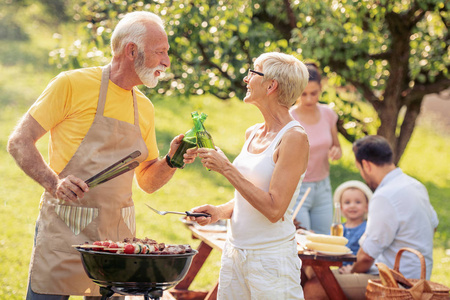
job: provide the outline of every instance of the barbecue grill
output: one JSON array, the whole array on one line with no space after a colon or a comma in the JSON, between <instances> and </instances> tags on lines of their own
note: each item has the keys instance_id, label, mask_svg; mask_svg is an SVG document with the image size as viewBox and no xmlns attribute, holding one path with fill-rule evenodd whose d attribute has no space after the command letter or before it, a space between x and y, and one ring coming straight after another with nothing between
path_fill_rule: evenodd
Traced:
<instances>
[{"instance_id":1,"label":"barbecue grill","mask_svg":"<svg viewBox=\"0 0 450 300\"><path fill-rule=\"evenodd\" d=\"M192 262L193 256L197 254L198 250L191 250L191 252L180 254L120 254L81 248L75 248L80 252L84 269L91 280L95 283L100 286L100 292L103 300L109 299L115 293L123 295L143 295L146 300L153 299L157 300L163 295L163 291L174 286L184 278Z\"/></svg>"}]
</instances>

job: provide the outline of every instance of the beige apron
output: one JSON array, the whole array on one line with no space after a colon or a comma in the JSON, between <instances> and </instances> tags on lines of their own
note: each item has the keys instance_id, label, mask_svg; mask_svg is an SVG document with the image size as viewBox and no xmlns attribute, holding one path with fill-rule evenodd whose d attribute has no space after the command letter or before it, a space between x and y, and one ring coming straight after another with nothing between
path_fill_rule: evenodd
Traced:
<instances>
[{"instance_id":1,"label":"beige apron","mask_svg":"<svg viewBox=\"0 0 450 300\"><path fill-rule=\"evenodd\" d=\"M88 277L83 268L80 254L71 245L108 239L118 241L135 236L135 220L134 207L132 199L132 184L134 172L128 172L94 188L84 195L81 203L70 203L63 205L52 205L50 200L55 200L48 192L44 192L42 201L43 205L37 221L37 234L30 265L31 287L35 293L44 294L99 296L99 288ZM143 162L149 153L141 134L139 125L137 101L133 90L134 124L103 116L109 80L110 64L103 69L97 110L93 123L85 137L74 155L59 175L61 179L71 174L85 180L96 174L105 168L138 149L142 154L135 160Z\"/></svg>"}]
</instances>

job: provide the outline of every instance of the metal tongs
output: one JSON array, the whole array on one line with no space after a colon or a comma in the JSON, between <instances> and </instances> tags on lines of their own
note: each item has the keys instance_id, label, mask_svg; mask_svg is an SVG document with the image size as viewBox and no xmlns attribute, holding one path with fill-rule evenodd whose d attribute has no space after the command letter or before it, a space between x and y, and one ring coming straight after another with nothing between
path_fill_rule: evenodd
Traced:
<instances>
[{"instance_id":1,"label":"metal tongs","mask_svg":"<svg viewBox=\"0 0 450 300\"><path fill-rule=\"evenodd\" d=\"M140 151L137 150L115 163L85 181L87 185L91 188L108 181L121 175L135 168L140 164L136 160L128 164L127 163L133 160L141 155Z\"/></svg>"},{"instance_id":2,"label":"metal tongs","mask_svg":"<svg viewBox=\"0 0 450 300\"><path fill-rule=\"evenodd\" d=\"M210 217L211 215L207 213L196 213L188 211L183 212L169 211L160 211L155 209L151 207L147 204L144 204L148 207L153 211L158 214L163 216L170 213L170 214L174 214L185 215L189 217Z\"/></svg>"}]
</instances>

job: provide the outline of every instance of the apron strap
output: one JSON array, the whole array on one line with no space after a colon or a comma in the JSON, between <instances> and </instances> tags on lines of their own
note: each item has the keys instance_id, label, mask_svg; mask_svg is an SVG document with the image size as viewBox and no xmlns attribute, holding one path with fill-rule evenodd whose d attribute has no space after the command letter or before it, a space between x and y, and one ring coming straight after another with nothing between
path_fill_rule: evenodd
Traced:
<instances>
[{"instance_id":1,"label":"apron strap","mask_svg":"<svg viewBox=\"0 0 450 300\"><path fill-rule=\"evenodd\" d=\"M99 116L103 116L106 101L106 97L108 89L110 71L111 67L111 64L109 64L103 68L102 69L102 76L100 89L98 101L98 105L95 117Z\"/></svg>"},{"instance_id":2,"label":"apron strap","mask_svg":"<svg viewBox=\"0 0 450 300\"><path fill-rule=\"evenodd\" d=\"M101 83L98 101L98 105L95 117L96 118L99 116L103 116L106 101L106 97L108 89L109 80L111 67L111 64L109 64L103 68L102 69L102 74ZM139 133L140 131L139 120L139 114L138 110L136 94L133 87L131 91L133 96L134 118L134 125L138 127Z\"/></svg>"},{"instance_id":3,"label":"apron strap","mask_svg":"<svg viewBox=\"0 0 450 300\"><path fill-rule=\"evenodd\" d=\"M134 123L138 128L140 132L139 119L138 106L137 102L136 93L133 86L132 91L133 98L134 112Z\"/></svg>"}]
</instances>

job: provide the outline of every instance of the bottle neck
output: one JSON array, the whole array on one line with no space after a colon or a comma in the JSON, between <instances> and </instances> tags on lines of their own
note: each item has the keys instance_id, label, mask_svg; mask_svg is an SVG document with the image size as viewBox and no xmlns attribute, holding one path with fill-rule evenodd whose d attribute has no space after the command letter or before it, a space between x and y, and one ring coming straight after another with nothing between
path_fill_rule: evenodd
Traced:
<instances>
[{"instance_id":1,"label":"bottle neck","mask_svg":"<svg viewBox=\"0 0 450 300\"><path fill-rule=\"evenodd\" d=\"M333 223L341 223L341 214L340 203L335 203L334 212Z\"/></svg>"},{"instance_id":2,"label":"bottle neck","mask_svg":"<svg viewBox=\"0 0 450 300\"><path fill-rule=\"evenodd\" d=\"M196 132L201 131L206 131L204 127L203 123L207 116L203 117L203 113L201 116L195 115L197 116L192 115L193 123L194 123L194 127Z\"/></svg>"}]
</instances>

